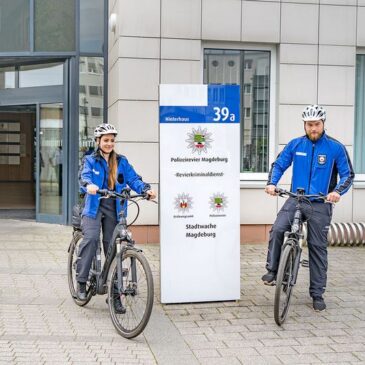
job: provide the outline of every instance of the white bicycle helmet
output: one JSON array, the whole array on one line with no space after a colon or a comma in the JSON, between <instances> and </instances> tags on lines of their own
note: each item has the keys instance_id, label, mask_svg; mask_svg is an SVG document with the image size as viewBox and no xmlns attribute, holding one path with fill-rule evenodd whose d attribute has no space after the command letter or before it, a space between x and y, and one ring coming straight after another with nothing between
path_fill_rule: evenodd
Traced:
<instances>
[{"instance_id":1,"label":"white bicycle helmet","mask_svg":"<svg viewBox=\"0 0 365 365\"><path fill-rule=\"evenodd\" d=\"M326 113L325 109L321 106L317 105L308 105L304 110L302 114L302 117L303 121L314 121L321 120L325 123L326 117Z\"/></svg>"},{"instance_id":2,"label":"white bicycle helmet","mask_svg":"<svg viewBox=\"0 0 365 365\"><path fill-rule=\"evenodd\" d=\"M101 137L102 135L113 134L116 136L118 133L114 126L110 124L102 123L95 128L94 133L94 137L95 139Z\"/></svg>"}]
</instances>

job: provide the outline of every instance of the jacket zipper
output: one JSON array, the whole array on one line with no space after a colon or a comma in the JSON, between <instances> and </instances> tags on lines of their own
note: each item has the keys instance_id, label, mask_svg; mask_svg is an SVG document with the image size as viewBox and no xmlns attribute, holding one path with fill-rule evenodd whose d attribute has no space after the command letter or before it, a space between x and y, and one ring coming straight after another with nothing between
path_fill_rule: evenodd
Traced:
<instances>
[{"instance_id":1,"label":"jacket zipper","mask_svg":"<svg viewBox=\"0 0 365 365\"><path fill-rule=\"evenodd\" d=\"M315 144L312 144L312 151L310 167L310 172L308 186L308 190L307 194L310 194L311 179L313 167L313 162L314 152Z\"/></svg>"}]
</instances>

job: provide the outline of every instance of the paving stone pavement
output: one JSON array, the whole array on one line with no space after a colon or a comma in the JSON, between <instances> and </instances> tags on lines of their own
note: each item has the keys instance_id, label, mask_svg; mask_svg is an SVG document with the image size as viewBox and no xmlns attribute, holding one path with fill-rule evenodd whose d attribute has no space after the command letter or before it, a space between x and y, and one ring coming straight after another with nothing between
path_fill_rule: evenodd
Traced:
<instances>
[{"instance_id":1,"label":"paving stone pavement","mask_svg":"<svg viewBox=\"0 0 365 365\"><path fill-rule=\"evenodd\" d=\"M70 227L4 219L0 220L0 364L161 364L165 365L196 364L208 365L267 364L365 364L365 290L364 277L365 247L329 247L329 277L326 295L327 310L323 313L317 313L312 310L308 290L308 269L301 269L287 322L280 329L273 320L273 288L262 285L260 281L266 257L266 244L241 246L241 301L170 305L161 305L159 301L159 245L141 245L152 267L156 290L155 306L150 322L142 336L132 340L126 340L117 334L111 322L104 297L97 296L84 308L75 305L69 295L66 270L67 250L72 231Z\"/></svg>"}]
</instances>

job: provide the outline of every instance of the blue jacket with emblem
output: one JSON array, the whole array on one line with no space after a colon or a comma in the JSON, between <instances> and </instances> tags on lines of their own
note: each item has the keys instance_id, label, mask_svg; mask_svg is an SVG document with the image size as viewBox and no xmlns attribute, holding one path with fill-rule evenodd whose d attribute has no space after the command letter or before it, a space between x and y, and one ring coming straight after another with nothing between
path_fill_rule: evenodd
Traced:
<instances>
[{"instance_id":1,"label":"blue jacket with emblem","mask_svg":"<svg viewBox=\"0 0 365 365\"><path fill-rule=\"evenodd\" d=\"M98 150L91 155L86 155L83 159L79 174L80 191L86 193L85 200L85 205L82 214L84 216L95 218L99 208L100 202L98 193L95 195L87 194L86 186L89 184L97 185L101 189L108 184L109 169L106 160L101 156L99 150ZM114 190L119 193L128 185L131 188L139 194L152 188L150 185L142 181L142 178L135 171L133 167L129 163L126 157L121 155L117 155L118 168L117 169L117 179ZM119 199L116 199L116 213L118 217L122 208ZM122 209L126 209L125 205Z\"/></svg>"},{"instance_id":2,"label":"blue jacket with emblem","mask_svg":"<svg viewBox=\"0 0 365 365\"><path fill-rule=\"evenodd\" d=\"M272 165L267 184L277 185L283 174L289 166L293 164L291 192L296 192L297 188L304 188L306 194L317 194L321 193L325 195L334 191L342 195L348 191L353 182L355 176L349 156L345 147L338 141L324 133L319 140L313 142L307 136L303 136L290 141L279 155L276 160Z\"/></svg>"}]
</instances>

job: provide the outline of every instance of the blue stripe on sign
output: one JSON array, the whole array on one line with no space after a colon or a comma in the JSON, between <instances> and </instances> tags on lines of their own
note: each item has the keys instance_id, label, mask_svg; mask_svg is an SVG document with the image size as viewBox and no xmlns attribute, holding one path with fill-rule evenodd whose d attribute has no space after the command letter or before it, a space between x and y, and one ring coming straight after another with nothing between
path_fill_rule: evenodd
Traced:
<instances>
[{"instance_id":1,"label":"blue stripe on sign","mask_svg":"<svg viewBox=\"0 0 365 365\"><path fill-rule=\"evenodd\" d=\"M208 85L208 106L160 106L160 123L226 123L231 124L240 122L240 89L239 85Z\"/></svg>"}]
</instances>

